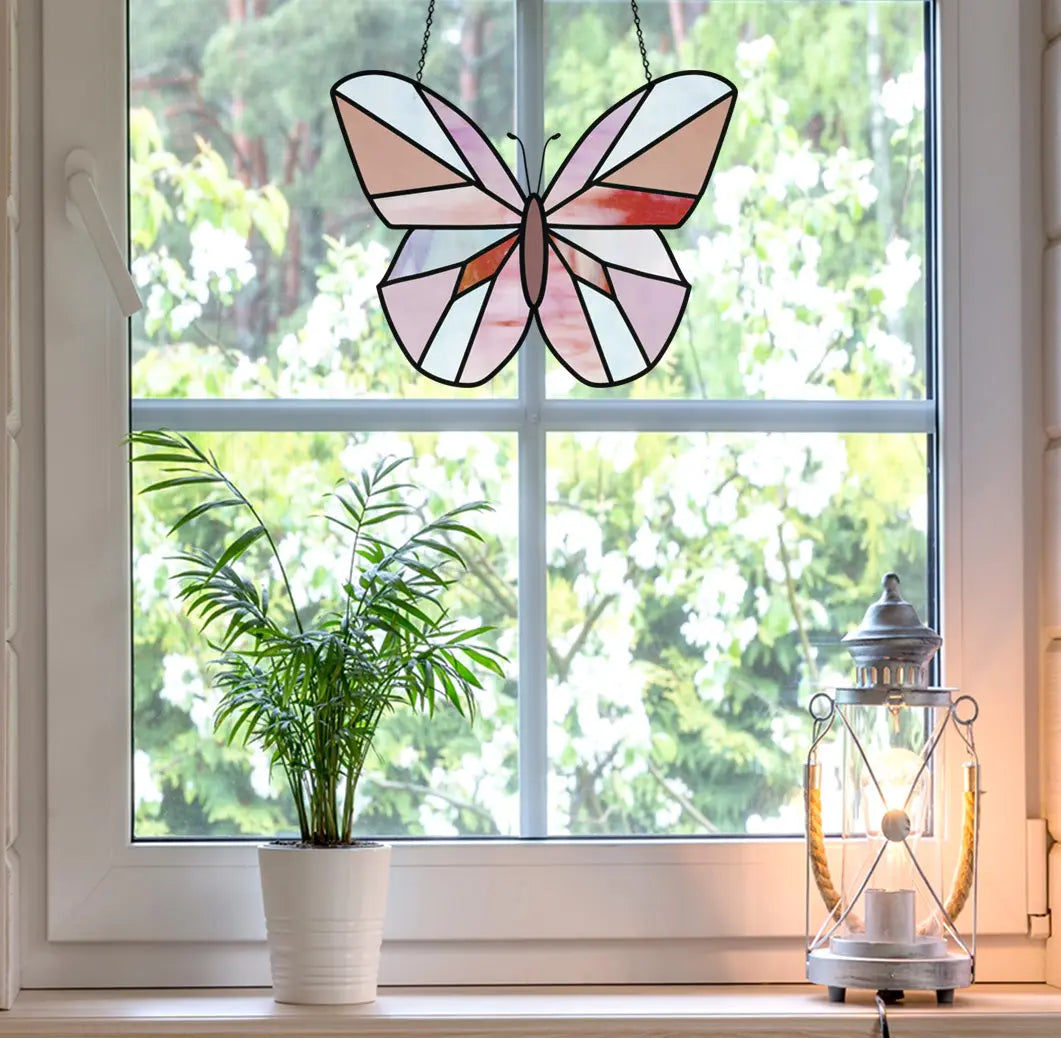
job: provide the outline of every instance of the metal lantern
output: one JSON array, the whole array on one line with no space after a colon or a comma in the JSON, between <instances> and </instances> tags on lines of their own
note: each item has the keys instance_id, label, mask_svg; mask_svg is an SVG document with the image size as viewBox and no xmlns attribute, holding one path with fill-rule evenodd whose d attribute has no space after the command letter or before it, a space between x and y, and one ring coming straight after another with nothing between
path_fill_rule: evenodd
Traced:
<instances>
[{"instance_id":1,"label":"metal lantern","mask_svg":"<svg viewBox=\"0 0 1061 1038\"><path fill-rule=\"evenodd\" d=\"M843 1002L847 988L875 989L888 1004L901 999L905 990L934 990L940 1003L953 1002L955 988L971 985L974 974L978 827L980 799L979 766L972 732L978 706L970 696L954 696L955 689L928 686L928 666L942 643L940 635L920 622L915 609L900 596L898 575L888 573L880 599L869 607L861 626L843 638L855 662L856 685L814 695L809 707L815 725L804 776L807 835L807 978L828 987L830 1001ZM944 752L951 742L966 756L961 797L961 840L953 866L947 858L946 819L959 805L949 802ZM842 793L840 811L823 815L822 777L827 745L842 752L833 765L840 770ZM839 888L835 885L824 833L841 827ZM825 920L816 930L812 925L817 901L824 902ZM822 742L834 727L838 727L840 747ZM959 918L967 929L964 938L958 927Z\"/></svg>"}]
</instances>

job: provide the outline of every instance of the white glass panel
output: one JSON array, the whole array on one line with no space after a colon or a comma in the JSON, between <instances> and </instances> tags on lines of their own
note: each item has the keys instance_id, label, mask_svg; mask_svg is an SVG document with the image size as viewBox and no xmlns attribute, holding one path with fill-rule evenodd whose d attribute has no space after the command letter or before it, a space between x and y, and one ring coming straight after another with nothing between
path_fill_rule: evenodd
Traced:
<instances>
[{"instance_id":1,"label":"white glass panel","mask_svg":"<svg viewBox=\"0 0 1061 1038\"><path fill-rule=\"evenodd\" d=\"M451 381L456 379L472 337L478 326L478 321L490 285L484 284L466 293L452 304L428 348L423 361L425 369L439 377Z\"/></svg>"},{"instance_id":2,"label":"white glass panel","mask_svg":"<svg viewBox=\"0 0 1061 1038\"><path fill-rule=\"evenodd\" d=\"M412 84L389 76L367 76L344 84L338 92L361 106L414 141L429 149L432 153L457 170L470 176L470 172L441 128L437 120Z\"/></svg>"},{"instance_id":3,"label":"white glass panel","mask_svg":"<svg viewBox=\"0 0 1061 1038\"><path fill-rule=\"evenodd\" d=\"M587 285L579 285L579 290L601 345L611 378L618 381L634 376L646 367L646 363L616 304L604 294Z\"/></svg>"},{"instance_id":4,"label":"white glass panel","mask_svg":"<svg viewBox=\"0 0 1061 1038\"><path fill-rule=\"evenodd\" d=\"M667 81L650 90L649 94L603 161L600 174L606 174L677 126L704 109L727 92L730 88L720 80L697 79L692 81Z\"/></svg>"}]
</instances>

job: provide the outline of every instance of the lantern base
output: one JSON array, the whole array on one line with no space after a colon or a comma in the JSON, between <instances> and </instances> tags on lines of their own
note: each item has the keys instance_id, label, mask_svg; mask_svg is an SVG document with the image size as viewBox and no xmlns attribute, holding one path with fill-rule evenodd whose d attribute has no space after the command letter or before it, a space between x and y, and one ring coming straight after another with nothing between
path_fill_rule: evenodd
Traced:
<instances>
[{"instance_id":1,"label":"lantern base","mask_svg":"<svg viewBox=\"0 0 1061 1038\"><path fill-rule=\"evenodd\" d=\"M835 1001L834 994L849 988L892 991L907 990L935 991L940 1004L953 1000L953 989L969 986L972 982L972 959L964 953L948 952L945 957L916 959L908 958L874 958L839 955L827 948L819 948L810 952L807 959L807 978L813 983L829 987L830 999Z\"/></svg>"},{"instance_id":2,"label":"lantern base","mask_svg":"<svg viewBox=\"0 0 1061 1038\"><path fill-rule=\"evenodd\" d=\"M881 997L886 1005L896 1004L904 999L905 991L890 989L877 990L877 995ZM828 1000L832 1003L841 1004L845 1002L847 989L843 987L828 986ZM953 1005L955 998L955 989L937 989L936 993L938 1005Z\"/></svg>"},{"instance_id":3,"label":"lantern base","mask_svg":"<svg viewBox=\"0 0 1061 1038\"><path fill-rule=\"evenodd\" d=\"M937 960L946 958L948 951L947 942L939 936L917 936L912 941L879 941L867 940L861 937L833 937L830 941L829 946L832 953L843 959L872 959Z\"/></svg>"}]
</instances>

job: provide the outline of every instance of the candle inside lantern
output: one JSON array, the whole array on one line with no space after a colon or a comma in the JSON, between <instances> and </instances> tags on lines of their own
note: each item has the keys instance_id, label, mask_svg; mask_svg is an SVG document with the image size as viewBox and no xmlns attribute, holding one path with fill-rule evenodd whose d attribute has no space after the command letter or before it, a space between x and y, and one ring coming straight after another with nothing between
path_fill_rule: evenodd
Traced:
<instances>
[{"instance_id":1,"label":"candle inside lantern","mask_svg":"<svg viewBox=\"0 0 1061 1038\"><path fill-rule=\"evenodd\" d=\"M913 889L887 890L870 888L866 892L866 940L873 942L883 942L909 944L915 940L915 897Z\"/></svg>"}]
</instances>

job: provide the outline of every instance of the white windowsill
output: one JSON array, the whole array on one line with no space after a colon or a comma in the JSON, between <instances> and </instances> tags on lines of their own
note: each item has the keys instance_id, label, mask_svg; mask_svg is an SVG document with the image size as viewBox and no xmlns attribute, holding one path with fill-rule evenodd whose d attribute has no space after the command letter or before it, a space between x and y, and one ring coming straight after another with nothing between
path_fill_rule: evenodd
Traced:
<instances>
[{"instance_id":1,"label":"white windowsill","mask_svg":"<svg viewBox=\"0 0 1061 1038\"><path fill-rule=\"evenodd\" d=\"M429 1035L433 1038L502 1035L554 1038L614 1035L660 1038L678 1035L849 1036L876 1034L876 1010L869 992L851 992L849 1005L829 1005L823 988L794 986L718 987L386 988L374 1005L342 1008L281 1006L273 1002L267 989L222 989L110 991L24 991L12 1011L0 1014L0 1036L105 1035L109 1036L186 1035ZM959 993L954 1007L938 1007L932 995L911 992L904 1005L889 1008L889 1025L900 1036L1004 1036L1008 1038L1055 1038L1061 1031L1061 989L1041 984L981 985Z\"/></svg>"}]
</instances>

